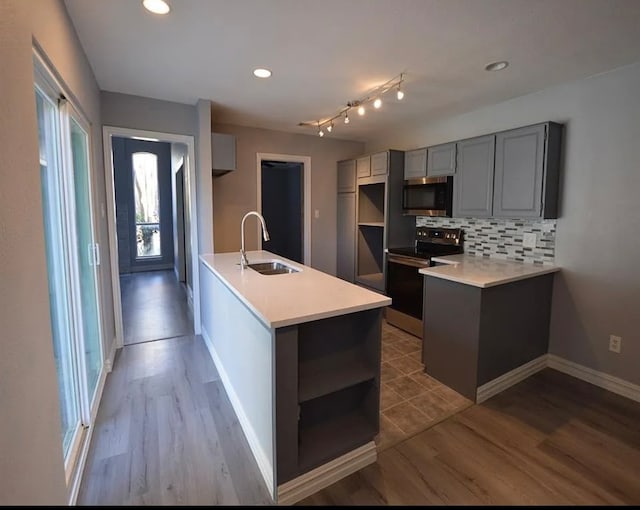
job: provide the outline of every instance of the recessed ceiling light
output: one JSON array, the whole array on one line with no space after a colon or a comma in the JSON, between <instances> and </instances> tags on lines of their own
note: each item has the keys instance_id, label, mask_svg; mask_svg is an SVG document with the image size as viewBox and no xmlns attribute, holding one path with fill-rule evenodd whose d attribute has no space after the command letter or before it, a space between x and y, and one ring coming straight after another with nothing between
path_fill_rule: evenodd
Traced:
<instances>
[{"instance_id":1,"label":"recessed ceiling light","mask_svg":"<svg viewBox=\"0 0 640 510\"><path fill-rule=\"evenodd\" d=\"M153 13L162 15L166 14L170 12L170 6L163 0L143 0L143 6L149 11Z\"/></svg>"},{"instance_id":2,"label":"recessed ceiling light","mask_svg":"<svg viewBox=\"0 0 640 510\"><path fill-rule=\"evenodd\" d=\"M267 69L260 68L253 70L253 74L257 77L262 78L267 78L271 76L271 71Z\"/></svg>"},{"instance_id":3,"label":"recessed ceiling light","mask_svg":"<svg viewBox=\"0 0 640 510\"><path fill-rule=\"evenodd\" d=\"M498 62L493 62L488 64L485 66L485 70L490 71L499 71L505 69L510 64L506 61L496 61Z\"/></svg>"}]
</instances>

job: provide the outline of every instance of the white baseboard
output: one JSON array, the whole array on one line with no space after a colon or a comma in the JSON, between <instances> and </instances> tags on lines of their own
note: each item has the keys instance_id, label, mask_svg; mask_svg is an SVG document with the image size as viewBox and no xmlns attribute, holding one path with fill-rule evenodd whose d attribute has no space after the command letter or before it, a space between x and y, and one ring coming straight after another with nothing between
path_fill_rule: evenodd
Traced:
<instances>
[{"instance_id":1,"label":"white baseboard","mask_svg":"<svg viewBox=\"0 0 640 510\"><path fill-rule=\"evenodd\" d=\"M548 359L547 366L554 369L590 383L607 390L638 402L640 402L640 386L610 375L573 362L552 354L548 354Z\"/></svg>"},{"instance_id":2,"label":"white baseboard","mask_svg":"<svg viewBox=\"0 0 640 510\"><path fill-rule=\"evenodd\" d=\"M253 428L232 385L227 373L213 345L212 341L203 325L201 330L205 343L223 383L225 389L252 452L271 495L275 500L274 487L274 471L273 466L260 444Z\"/></svg>"},{"instance_id":3,"label":"white baseboard","mask_svg":"<svg viewBox=\"0 0 640 510\"><path fill-rule=\"evenodd\" d=\"M341 479L361 469L377 460L376 444L372 441L319 467L277 487L277 501L279 505L291 505L323 489Z\"/></svg>"},{"instance_id":4,"label":"white baseboard","mask_svg":"<svg viewBox=\"0 0 640 510\"><path fill-rule=\"evenodd\" d=\"M553 354L545 354L479 387L476 394L476 403L481 403L543 369L548 367L564 373L635 401L640 402L640 386L608 374L590 368L565 359Z\"/></svg>"},{"instance_id":5,"label":"white baseboard","mask_svg":"<svg viewBox=\"0 0 640 510\"><path fill-rule=\"evenodd\" d=\"M547 353L537 358L520 366L477 388L476 397L476 403L480 403L485 401L495 395L520 382L535 373L547 367Z\"/></svg>"}]
</instances>

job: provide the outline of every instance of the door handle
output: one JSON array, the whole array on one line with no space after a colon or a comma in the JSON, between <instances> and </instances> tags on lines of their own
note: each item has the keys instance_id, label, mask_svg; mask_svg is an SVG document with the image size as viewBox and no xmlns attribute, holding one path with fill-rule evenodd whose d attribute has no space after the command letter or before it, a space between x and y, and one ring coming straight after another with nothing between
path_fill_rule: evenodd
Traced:
<instances>
[{"instance_id":1,"label":"door handle","mask_svg":"<svg viewBox=\"0 0 640 510\"><path fill-rule=\"evenodd\" d=\"M95 266L100 266L101 261L100 256L99 243L95 243L94 246L94 260Z\"/></svg>"}]
</instances>

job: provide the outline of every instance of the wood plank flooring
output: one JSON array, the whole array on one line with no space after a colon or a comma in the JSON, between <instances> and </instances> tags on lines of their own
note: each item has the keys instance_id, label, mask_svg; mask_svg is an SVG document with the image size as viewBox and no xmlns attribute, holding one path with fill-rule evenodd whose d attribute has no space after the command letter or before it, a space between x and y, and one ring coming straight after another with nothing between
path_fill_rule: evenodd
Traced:
<instances>
[{"instance_id":1,"label":"wood plank flooring","mask_svg":"<svg viewBox=\"0 0 640 510\"><path fill-rule=\"evenodd\" d=\"M271 499L209 354L200 335L183 337L125 346L118 354L113 372L108 375L78 498L78 505L246 505L271 504Z\"/></svg>"},{"instance_id":2,"label":"wood plank flooring","mask_svg":"<svg viewBox=\"0 0 640 510\"><path fill-rule=\"evenodd\" d=\"M298 503L302 505L595 505L640 504L640 404L548 368L485 402L471 406L379 451L377 462ZM273 504L231 405L201 337L189 336L125 346L117 355L114 371L108 376L78 499L80 505L256 505Z\"/></svg>"},{"instance_id":3,"label":"wood plank flooring","mask_svg":"<svg viewBox=\"0 0 640 510\"><path fill-rule=\"evenodd\" d=\"M178 282L174 272L170 270L131 273L120 276L124 339L124 345L193 334L193 320L187 301L187 296L184 284Z\"/></svg>"},{"instance_id":4,"label":"wood plank flooring","mask_svg":"<svg viewBox=\"0 0 640 510\"><path fill-rule=\"evenodd\" d=\"M553 370L546 369L478 406L474 405L380 454L377 462L302 501L299 505L352 505L356 504L435 505L640 505L640 404Z\"/></svg>"}]
</instances>

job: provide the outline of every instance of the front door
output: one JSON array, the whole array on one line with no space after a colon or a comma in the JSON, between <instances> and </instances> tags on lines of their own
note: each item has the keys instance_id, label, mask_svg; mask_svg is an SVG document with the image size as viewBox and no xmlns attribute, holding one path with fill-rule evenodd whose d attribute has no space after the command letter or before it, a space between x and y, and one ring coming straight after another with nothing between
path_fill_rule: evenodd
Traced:
<instances>
[{"instance_id":1,"label":"front door","mask_svg":"<svg viewBox=\"0 0 640 510\"><path fill-rule=\"evenodd\" d=\"M174 260L172 217L171 146L167 143L114 137L113 141L116 199L116 217L120 273L151 270L172 269Z\"/></svg>"}]
</instances>

